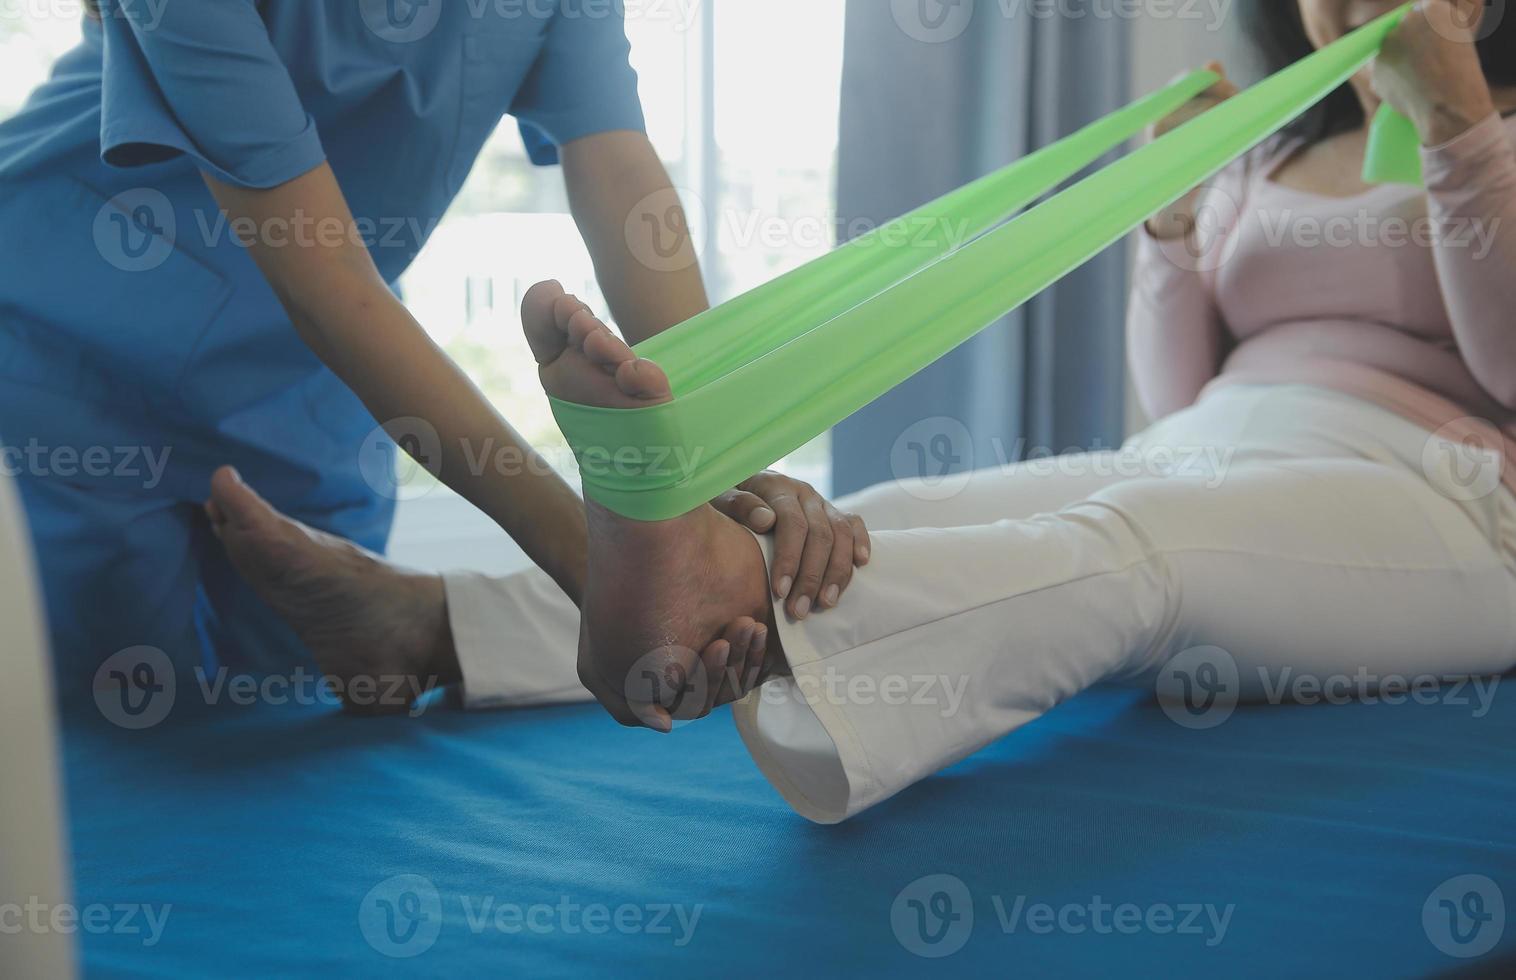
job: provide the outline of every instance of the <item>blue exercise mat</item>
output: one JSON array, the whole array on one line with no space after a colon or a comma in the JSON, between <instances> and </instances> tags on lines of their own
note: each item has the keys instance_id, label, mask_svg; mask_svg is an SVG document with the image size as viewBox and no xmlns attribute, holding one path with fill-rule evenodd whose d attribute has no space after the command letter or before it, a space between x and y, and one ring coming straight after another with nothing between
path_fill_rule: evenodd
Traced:
<instances>
[{"instance_id":1,"label":"blue exercise mat","mask_svg":"<svg viewBox=\"0 0 1516 980\"><path fill-rule=\"evenodd\" d=\"M661 737L619 728L594 707L468 715L440 705L416 718L358 719L321 706L178 710L159 727L129 733L78 709L67 717L65 743L78 905L170 907L154 945L145 922L81 936L85 969L96 976L772 976L907 975L1250 977L1399 977L1516 972L1516 927L1497 905L1516 901L1516 683L1479 718L1476 703L1241 708L1222 726L1202 732L1178 726L1140 691L1097 688L946 772L838 828L812 826L791 813L760 777L724 716ZM1501 934L1493 950L1474 960L1453 956Z\"/></svg>"}]
</instances>

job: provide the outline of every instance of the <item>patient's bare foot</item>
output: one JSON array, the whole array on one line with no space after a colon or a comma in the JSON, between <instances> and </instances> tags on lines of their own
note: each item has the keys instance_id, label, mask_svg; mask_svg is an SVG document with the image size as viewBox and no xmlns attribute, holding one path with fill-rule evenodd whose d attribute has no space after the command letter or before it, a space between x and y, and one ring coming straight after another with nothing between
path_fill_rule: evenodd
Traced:
<instances>
[{"instance_id":1,"label":"patient's bare foot","mask_svg":"<svg viewBox=\"0 0 1516 980\"><path fill-rule=\"evenodd\" d=\"M771 607L763 556L751 533L707 505L667 522L646 523L625 519L594 502L586 501L589 535L588 575L582 608L580 674L592 693L623 722L668 730L688 706L675 707L660 697L644 699L641 678L673 667L690 671L699 660L708 690L706 709L750 686L732 678L732 669L750 682L769 653ZM655 363L639 358L577 299L565 295L557 283L541 283L527 293L522 321L549 395L581 404L636 409L665 402L673 397L667 376Z\"/></svg>"},{"instance_id":2,"label":"patient's bare foot","mask_svg":"<svg viewBox=\"0 0 1516 980\"><path fill-rule=\"evenodd\" d=\"M420 693L461 680L450 630L441 578L403 570L343 539L310 528L281 515L245 484L235 470L225 466L214 475L207 515L233 563L256 592L294 629L312 652L323 675L338 681L345 708L359 713L382 714L406 711Z\"/></svg>"}]
</instances>

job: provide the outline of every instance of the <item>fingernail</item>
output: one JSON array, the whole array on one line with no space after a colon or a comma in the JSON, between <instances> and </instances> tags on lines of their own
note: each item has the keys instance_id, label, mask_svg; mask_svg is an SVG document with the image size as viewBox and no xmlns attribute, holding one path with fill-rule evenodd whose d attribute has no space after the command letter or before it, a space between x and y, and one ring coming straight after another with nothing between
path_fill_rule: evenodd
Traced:
<instances>
[{"instance_id":1,"label":"fingernail","mask_svg":"<svg viewBox=\"0 0 1516 980\"><path fill-rule=\"evenodd\" d=\"M871 553L869 547L865 546L859 546L856 550L857 557L861 561L867 561L869 558Z\"/></svg>"},{"instance_id":2,"label":"fingernail","mask_svg":"<svg viewBox=\"0 0 1516 980\"><path fill-rule=\"evenodd\" d=\"M767 628L761 626L755 629L750 649L750 653L755 655L762 652L766 647L767 643Z\"/></svg>"},{"instance_id":3,"label":"fingernail","mask_svg":"<svg viewBox=\"0 0 1516 980\"><path fill-rule=\"evenodd\" d=\"M840 596L840 588L834 584L827 589L824 595L824 603L828 606L835 606Z\"/></svg>"},{"instance_id":4,"label":"fingernail","mask_svg":"<svg viewBox=\"0 0 1516 980\"><path fill-rule=\"evenodd\" d=\"M770 508L764 507L759 507L750 513L750 523L756 527L767 527L771 525L776 518L775 514Z\"/></svg>"},{"instance_id":5,"label":"fingernail","mask_svg":"<svg viewBox=\"0 0 1516 980\"><path fill-rule=\"evenodd\" d=\"M793 583L793 579L789 576L785 576L779 581L777 591L779 598L786 598L791 590Z\"/></svg>"},{"instance_id":6,"label":"fingernail","mask_svg":"<svg viewBox=\"0 0 1516 980\"><path fill-rule=\"evenodd\" d=\"M797 619L803 619L809 614L812 603L810 597L806 596L802 596L797 602L795 608L795 614Z\"/></svg>"}]
</instances>

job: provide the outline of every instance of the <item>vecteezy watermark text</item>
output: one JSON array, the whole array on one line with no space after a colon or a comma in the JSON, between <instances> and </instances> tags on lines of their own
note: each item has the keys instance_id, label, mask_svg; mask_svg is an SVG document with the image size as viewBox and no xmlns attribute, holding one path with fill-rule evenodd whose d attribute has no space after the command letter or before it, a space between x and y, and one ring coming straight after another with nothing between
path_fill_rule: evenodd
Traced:
<instances>
[{"instance_id":1,"label":"vecteezy watermark text","mask_svg":"<svg viewBox=\"0 0 1516 980\"><path fill-rule=\"evenodd\" d=\"M1488 715L1502 678L1452 674L1380 672L1361 666L1350 672L1321 672L1265 665L1256 666L1251 674L1243 671L1230 652L1217 646L1196 646L1174 656L1158 671L1154 688L1164 712L1180 726L1196 730L1212 729L1226 722L1240 703L1317 705L1376 704L1400 705L1408 703L1470 709L1471 717L1478 719Z\"/></svg>"},{"instance_id":2,"label":"vecteezy watermark text","mask_svg":"<svg viewBox=\"0 0 1516 980\"><path fill-rule=\"evenodd\" d=\"M500 442L491 437L477 441L463 437L456 442L456 458L469 475L476 478L491 472L501 476L531 475L542 476L576 470L584 478L666 478L673 482L686 478L697 470L706 454L703 446L582 447L578 452L554 459L535 449ZM374 491L390 499L408 500L427 495L442 477L445 444L436 428L424 419L412 417L395 419L373 429L358 450L359 472Z\"/></svg>"},{"instance_id":3,"label":"vecteezy watermark text","mask_svg":"<svg viewBox=\"0 0 1516 980\"><path fill-rule=\"evenodd\" d=\"M98 479L129 480L145 489L154 489L161 483L172 452L172 447L122 446L97 445L86 447L45 445L38 439L32 438L23 446L0 446L0 473L8 477L20 477L73 479L83 477Z\"/></svg>"},{"instance_id":4,"label":"vecteezy watermark text","mask_svg":"<svg viewBox=\"0 0 1516 980\"><path fill-rule=\"evenodd\" d=\"M704 910L704 904L579 902L569 895L561 895L553 902L507 902L494 895L460 895L448 897L455 901L464 926L473 936L495 933L508 936L531 935L643 935L666 940L681 950L692 942ZM378 883L363 897L358 914L359 929L373 950L392 958L413 958L426 952L435 944L447 919L446 906L450 904L431 880L417 874L401 874Z\"/></svg>"},{"instance_id":5,"label":"vecteezy watermark text","mask_svg":"<svg viewBox=\"0 0 1516 980\"><path fill-rule=\"evenodd\" d=\"M939 501L954 498L973 482L976 473L1014 471L1031 477L1060 478L1104 477L1127 479L1170 477L1197 481L1210 491L1223 485L1238 449L1219 445L1186 445L1146 444L1139 438L1115 450L1094 446L1055 454L1022 440L1006 441L996 436L988 440L988 457L981 451L968 427L955 417L939 416L919 420L902 431L893 444L890 456L891 473L904 491L917 499Z\"/></svg>"},{"instance_id":6,"label":"vecteezy watermark text","mask_svg":"<svg viewBox=\"0 0 1516 980\"><path fill-rule=\"evenodd\" d=\"M183 697L198 695L204 705L230 704L237 707L294 705L355 708L392 713L406 712L415 717L423 713L430 701L427 697L439 686L439 678L402 674L341 677L298 667L289 674L239 674L223 668L210 672L198 665L194 670L195 687L184 687L169 656L156 647L138 646L121 650L102 662L95 675L92 694L102 716L111 723L128 730L151 729L164 721Z\"/></svg>"},{"instance_id":7,"label":"vecteezy watermark text","mask_svg":"<svg viewBox=\"0 0 1516 980\"><path fill-rule=\"evenodd\" d=\"M92 903L81 906L68 903L52 903L32 895L24 902L0 902L0 935L43 934L72 934L140 936L143 947L153 948L161 941L173 904L111 903Z\"/></svg>"},{"instance_id":8,"label":"vecteezy watermark text","mask_svg":"<svg viewBox=\"0 0 1516 980\"><path fill-rule=\"evenodd\" d=\"M1007 935L1149 935L1182 937L1200 941L1207 949L1219 946L1225 939L1237 907L1233 904L1112 901L1098 894L1086 900L1055 903L1038 901L1023 893L1008 898L996 893L989 898L1000 933ZM955 875L939 873L920 877L899 891L890 909L891 928L902 947L916 956L935 959L953 955L967 945L975 928L975 900L965 881Z\"/></svg>"},{"instance_id":9,"label":"vecteezy watermark text","mask_svg":"<svg viewBox=\"0 0 1516 980\"><path fill-rule=\"evenodd\" d=\"M930 43L946 43L961 37L974 22L976 11L994 12L1004 19L1118 20L1203 21L1207 30L1220 30L1229 15L1232 0L992 0L912 0L889 0L892 14L901 31L915 40Z\"/></svg>"}]
</instances>

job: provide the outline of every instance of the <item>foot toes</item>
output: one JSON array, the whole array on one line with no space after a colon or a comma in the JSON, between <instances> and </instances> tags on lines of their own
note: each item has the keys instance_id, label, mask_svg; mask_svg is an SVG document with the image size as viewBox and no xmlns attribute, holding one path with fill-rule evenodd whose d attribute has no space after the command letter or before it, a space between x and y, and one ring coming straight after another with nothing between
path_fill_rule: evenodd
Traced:
<instances>
[{"instance_id":1,"label":"foot toes","mask_svg":"<svg viewBox=\"0 0 1516 980\"><path fill-rule=\"evenodd\" d=\"M557 298L553 308L554 318L557 329L566 334L568 333L570 321L579 313L588 309L587 305L577 297L571 294L564 294Z\"/></svg>"},{"instance_id":2,"label":"foot toes","mask_svg":"<svg viewBox=\"0 0 1516 980\"><path fill-rule=\"evenodd\" d=\"M671 385L664 371L654 362L647 359L635 358L622 362L617 368L615 377L618 388L626 395L642 400L655 401L663 401L672 397Z\"/></svg>"},{"instance_id":3,"label":"foot toes","mask_svg":"<svg viewBox=\"0 0 1516 980\"><path fill-rule=\"evenodd\" d=\"M554 301L553 318L558 334L549 358L538 357L541 381L549 396L577 403L612 408L633 409L672 398L671 387L662 369L649 362L640 362L629 345L576 297L564 294Z\"/></svg>"},{"instance_id":4,"label":"foot toes","mask_svg":"<svg viewBox=\"0 0 1516 980\"><path fill-rule=\"evenodd\" d=\"M590 362L608 373L613 373L622 363L636 359L635 355L623 340L598 321L594 321L594 326L590 327L583 340L583 350ZM575 324L581 323L582 317L576 319Z\"/></svg>"},{"instance_id":5,"label":"foot toes","mask_svg":"<svg viewBox=\"0 0 1516 980\"><path fill-rule=\"evenodd\" d=\"M562 353L566 346L564 334L558 327L555 317L556 304L564 295L562 287L557 281L548 281L535 284L528 290L523 300L521 315L524 332L534 357L539 364L551 363Z\"/></svg>"},{"instance_id":6,"label":"foot toes","mask_svg":"<svg viewBox=\"0 0 1516 980\"><path fill-rule=\"evenodd\" d=\"M587 308L582 308L567 321L566 330L569 341L573 346L582 348L590 337L601 331L609 330L600 319Z\"/></svg>"}]
</instances>

